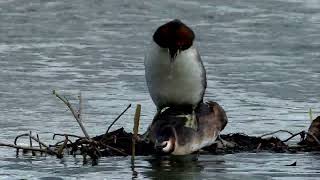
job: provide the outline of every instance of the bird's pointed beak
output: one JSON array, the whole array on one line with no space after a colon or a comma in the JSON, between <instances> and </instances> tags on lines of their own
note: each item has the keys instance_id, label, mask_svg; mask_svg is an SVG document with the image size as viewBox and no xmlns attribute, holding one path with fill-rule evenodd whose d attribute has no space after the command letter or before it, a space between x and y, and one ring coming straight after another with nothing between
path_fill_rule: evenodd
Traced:
<instances>
[{"instance_id":1,"label":"bird's pointed beak","mask_svg":"<svg viewBox=\"0 0 320 180\"><path fill-rule=\"evenodd\" d=\"M175 142L174 138L169 138L168 140L160 142L161 141L156 141L155 144L155 150L160 153L162 153L169 154L173 152L175 147Z\"/></svg>"},{"instance_id":2,"label":"bird's pointed beak","mask_svg":"<svg viewBox=\"0 0 320 180\"><path fill-rule=\"evenodd\" d=\"M178 55L179 51L177 48L169 48L170 61L171 63L175 61L173 60L175 60L177 55Z\"/></svg>"},{"instance_id":3,"label":"bird's pointed beak","mask_svg":"<svg viewBox=\"0 0 320 180\"><path fill-rule=\"evenodd\" d=\"M168 142L166 141L161 142L157 141L155 143L155 149L160 152L161 150L162 152L163 148L165 148L166 147Z\"/></svg>"}]
</instances>

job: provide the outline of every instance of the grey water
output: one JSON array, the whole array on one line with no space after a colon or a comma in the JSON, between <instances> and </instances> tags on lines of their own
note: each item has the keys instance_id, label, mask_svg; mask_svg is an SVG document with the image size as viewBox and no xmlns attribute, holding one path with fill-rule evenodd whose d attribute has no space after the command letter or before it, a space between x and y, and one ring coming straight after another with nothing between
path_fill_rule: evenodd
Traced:
<instances>
[{"instance_id":1,"label":"grey water","mask_svg":"<svg viewBox=\"0 0 320 180\"><path fill-rule=\"evenodd\" d=\"M83 120L88 133L92 136L104 133L111 122L128 104L142 104L142 114L139 132L145 131L155 112L155 107L152 102L145 84L143 59L145 51L151 41L153 31L160 25L172 19L179 18L194 29L199 50L207 72L208 84L205 99L216 101L224 107L230 120L223 133L242 132L252 135L258 135L280 129L284 129L296 132L307 129L310 123L308 112L311 107L314 117L320 114L320 0L268 0L264 1L238 0L160 1L77 0L7 0L0 2L0 142L12 143L16 135L32 131L39 134L41 139L49 144L57 141L52 139L52 133L83 134L64 104L52 95L52 90L56 90L77 106L77 97L80 90L83 98ZM0 147L0 179L195 179L316 179L320 177L320 156L315 153L300 153L296 154L248 153L200 156L197 161L157 159L153 157L137 157L134 168L130 162L130 157L119 157L101 158L97 166L83 165L80 157L75 158L68 156L62 159L51 157L23 155L16 157L14 149ZM132 131L134 108L131 108L112 128L124 127L128 131ZM21 139L18 144L28 144L27 139ZM279 138L287 138L288 134L279 134ZM298 166L285 166L296 161ZM133 169L137 172L137 176L133 176Z\"/></svg>"}]
</instances>

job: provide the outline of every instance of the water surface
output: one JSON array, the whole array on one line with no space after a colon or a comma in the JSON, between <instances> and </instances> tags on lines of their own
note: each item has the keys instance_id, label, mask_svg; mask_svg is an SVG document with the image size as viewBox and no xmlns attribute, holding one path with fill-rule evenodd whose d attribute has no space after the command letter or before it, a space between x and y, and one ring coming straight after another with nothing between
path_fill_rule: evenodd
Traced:
<instances>
[{"instance_id":1,"label":"water surface","mask_svg":"<svg viewBox=\"0 0 320 180\"><path fill-rule=\"evenodd\" d=\"M179 18L192 27L196 34L197 44L207 71L208 85L205 98L219 102L226 109L229 121L224 133L237 132L244 132L251 135L257 135L279 129L286 129L296 132L307 128L310 122L307 111L312 108L315 116L320 114L320 93L319 88L320 70L320 32L320 3L316 0L282 0L256 1L251 0L233 1L155 1L144 2L140 1L67 0L55 1L12 0L0 1L0 142L12 142L15 136L30 130L39 133L42 140L52 142L52 132L81 134L81 131L64 105L52 95L52 90L56 89L76 105L78 92L81 91L84 101L84 121L90 136L104 133L108 125L129 103L142 103L142 111L140 132L145 131L155 112L155 108L148 93L144 79L143 56L151 40L152 32L161 24L174 18ZM202 178L239 179L249 178L256 179L313 179L319 176L320 168L318 155L313 153L293 154L270 154L266 153L252 154L240 154L217 156L200 156L197 161L179 163L171 160L156 160L152 157L138 157L135 169L138 173L138 179L161 178L165 179L198 179ZM7 179L17 178L66 179L88 178L127 179L132 177L130 158L114 157L101 159L98 166L83 166L81 160L70 157L60 160L53 157L15 157L15 153L12 149L0 148L0 178ZM124 127L128 131L132 130L134 107L115 124L114 128ZM297 160L298 167L284 166ZM284 133L279 137L287 137Z\"/></svg>"}]
</instances>

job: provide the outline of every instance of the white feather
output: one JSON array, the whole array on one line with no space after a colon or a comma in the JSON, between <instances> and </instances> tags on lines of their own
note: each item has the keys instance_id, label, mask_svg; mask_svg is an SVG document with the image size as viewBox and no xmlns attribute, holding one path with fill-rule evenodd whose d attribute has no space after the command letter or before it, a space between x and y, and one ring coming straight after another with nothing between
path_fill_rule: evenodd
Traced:
<instances>
[{"instance_id":1,"label":"white feather","mask_svg":"<svg viewBox=\"0 0 320 180\"><path fill-rule=\"evenodd\" d=\"M182 51L178 54L173 62L170 61L170 57L167 48L163 48L159 47L156 43L152 42L151 47L149 52L145 58L145 74L148 87L151 97L157 107L164 107L168 104L188 104L195 105L201 101L205 88L203 84L204 78L203 74L204 72L204 68L199 57L197 49L193 46L186 50Z\"/></svg>"}]
</instances>

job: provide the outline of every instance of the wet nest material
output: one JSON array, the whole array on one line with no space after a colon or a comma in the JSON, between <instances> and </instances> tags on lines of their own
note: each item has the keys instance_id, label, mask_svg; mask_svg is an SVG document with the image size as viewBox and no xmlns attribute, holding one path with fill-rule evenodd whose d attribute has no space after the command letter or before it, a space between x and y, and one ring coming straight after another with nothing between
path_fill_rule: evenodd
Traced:
<instances>
[{"instance_id":1,"label":"wet nest material","mask_svg":"<svg viewBox=\"0 0 320 180\"><path fill-rule=\"evenodd\" d=\"M16 148L18 156L20 151L24 154L29 153L33 155L53 155L60 159L65 155L82 156L85 163L88 157L95 163L100 157L117 156L132 156L132 147L134 135L125 131L122 127L114 131L88 139L87 138L69 134L54 134L54 138L63 140L57 140L57 143L52 145L47 145L39 140L39 138L35 137L28 133L17 136L14 144L6 144L0 143L0 146L6 146ZM290 137L299 136L303 139L298 143L293 145L289 145L275 136L267 137L263 137L249 136L245 134L238 133L221 135L221 138L214 144L208 147L202 149L196 153L205 154L225 154L245 152L269 152L282 153L286 152L293 153L299 152L320 151L320 146L316 143L307 141L308 134L303 131L302 132L290 135ZM156 155L157 152L154 149L154 145L151 141L139 140L139 134L138 139L135 143L135 156L141 156ZM37 145L21 146L17 144L18 139L25 136L31 138L30 142L34 141L38 143ZM56 137L60 135L60 139ZM317 119L320 120L319 116Z\"/></svg>"},{"instance_id":2,"label":"wet nest material","mask_svg":"<svg viewBox=\"0 0 320 180\"><path fill-rule=\"evenodd\" d=\"M131 106L130 105L113 121L104 134L93 137L89 136L82 123L81 116L81 93L79 96L79 109L75 110L66 98L61 96L54 91L54 95L64 102L74 116L83 132L84 136L80 136L71 134L54 134L52 138L58 141L54 144L49 145L40 140L39 135L33 136L31 131L17 136L12 144L6 143L0 143L0 146L9 147L16 149L17 156L22 153L24 154L29 153L35 156L38 155L52 155L61 158L65 155L82 156L85 163L89 157L94 165L100 157L117 156L141 156L156 155L154 145L151 141L145 140L137 132L138 129L141 106L137 106L134 122L133 133L127 132L122 128L109 132L110 128ZM293 153L299 152L320 151L320 144L319 140L320 136L320 116L313 120L308 130L295 133L285 130L280 130L262 135L263 136L250 136L241 133L225 134L220 136L216 143L208 147L202 149L195 153L206 154L221 154L247 152L267 152L282 153L286 152ZM288 133L289 137L286 139L282 140L274 136L280 132ZM18 140L23 137L27 137L29 145L19 145ZM289 145L288 141L297 136L300 137L299 143Z\"/></svg>"}]
</instances>

